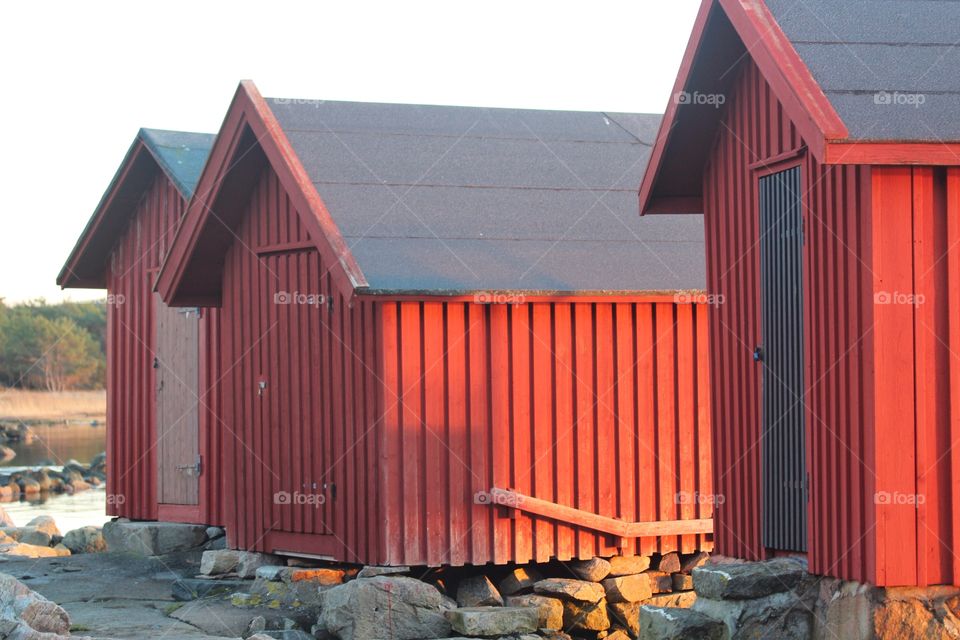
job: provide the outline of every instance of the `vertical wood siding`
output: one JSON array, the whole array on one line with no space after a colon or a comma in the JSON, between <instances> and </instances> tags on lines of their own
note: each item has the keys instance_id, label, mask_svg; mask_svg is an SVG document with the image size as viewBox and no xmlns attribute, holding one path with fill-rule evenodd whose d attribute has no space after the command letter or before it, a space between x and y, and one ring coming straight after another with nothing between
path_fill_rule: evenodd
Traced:
<instances>
[{"instance_id":1,"label":"vertical wood siding","mask_svg":"<svg viewBox=\"0 0 960 640\"><path fill-rule=\"evenodd\" d=\"M809 483L809 557L813 571L861 581L868 577L870 567L872 500L870 460L863 452L872 410L870 387L872 295L869 267L869 168L857 167L822 167L808 154L800 156L805 236L803 258L805 381L804 396ZM714 371L712 405L716 459L716 492L725 499L716 516L717 550L724 554L751 559L766 557L761 532L761 408L760 367L751 359L754 347L763 343L759 322L759 238L755 164L803 147L803 140L751 60L746 59L726 101L726 111L703 178L709 291L722 297L722 303L710 307L711 364Z\"/></svg>"},{"instance_id":2,"label":"vertical wood siding","mask_svg":"<svg viewBox=\"0 0 960 640\"><path fill-rule=\"evenodd\" d=\"M449 565L565 560L618 553L610 537L521 513L510 519L476 498L493 487L508 488L545 500L629 521L712 517L710 418L706 405L708 393L707 338L703 305L638 302L483 304L456 302L382 302L383 408L381 489L385 511L384 560L390 564ZM712 549L708 535L629 540L624 553Z\"/></svg>"},{"instance_id":3,"label":"vertical wood siding","mask_svg":"<svg viewBox=\"0 0 960 640\"><path fill-rule=\"evenodd\" d=\"M377 563L379 515L375 486L378 460L375 438L369 434L376 423L375 369L377 345L372 338L376 321L372 304L351 303L332 286L331 265L323 263L274 172L267 168L254 188L235 241L225 257L220 354L223 377L219 385L225 504L224 514L231 546L247 549L296 551L352 562ZM295 504L295 493L313 496L324 503ZM274 497L284 491L292 500L281 504ZM309 302L303 296L325 296L323 303Z\"/></svg>"},{"instance_id":4,"label":"vertical wood siding","mask_svg":"<svg viewBox=\"0 0 960 640\"><path fill-rule=\"evenodd\" d=\"M186 206L183 198L166 176L158 172L157 178L147 190L111 255L107 277L108 300L107 319L107 383L108 393L107 420L108 424L107 465L108 514L136 519L154 519L158 518L157 499L157 476L156 375L153 366L156 343L156 314L153 281ZM204 472L202 494L215 497L218 472L215 463ZM216 313L210 314L202 329L202 341L208 345L215 343ZM219 513L214 502L212 506L202 505L201 520L210 524L219 524ZM211 430L204 428L212 419L214 408L203 402L201 414L201 430L206 438ZM215 373L208 361L201 364L204 380Z\"/></svg>"},{"instance_id":5,"label":"vertical wood siding","mask_svg":"<svg viewBox=\"0 0 960 640\"><path fill-rule=\"evenodd\" d=\"M956 446L958 433L952 431L956 420L957 354L955 350L958 278L956 252L960 191L956 170L929 167L877 167L873 169L873 293L876 303L873 341L875 354L875 434L870 448L875 458L876 486L876 581L888 585L924 585L957 583L960 578L954 566L953 544L960 511L955 509L959 484L950 445Z\"/></svg>"}]
</instances>

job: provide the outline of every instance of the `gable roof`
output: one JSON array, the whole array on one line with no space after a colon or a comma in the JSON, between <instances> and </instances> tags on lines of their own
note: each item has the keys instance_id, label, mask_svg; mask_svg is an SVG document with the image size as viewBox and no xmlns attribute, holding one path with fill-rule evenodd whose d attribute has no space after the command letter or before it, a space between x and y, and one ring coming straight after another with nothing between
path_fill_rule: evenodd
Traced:
<instances>
[{"instance_id":1,"label":"gable roof","mask_svg":"<svg viewBox=\"0 0 960 640\"><path fill-rule=\"evenodd\" d=\"M783 32L811 73L847 128L849 141L928 142L960 141L960 51L957 47L960 3L938 0L766 0L767 6Z\"/></svg>"},{"instance_id":2,"label":"gable roof","mask_svg":"<svg viewBox=\"0 0 960 640\"><path fill-rule=\"evenodd\" d=\"M252 85L242 85L231 111L243 111L277 123L264 128L263 143L289 149L290 155L275 155L296 165L305 182L288 181L294 188L316 195L319 205L317 215L340 248L339 261L355 267L347 285L361 294L457 295L486 291L517 291L546 294L669 292L705 288L702 221L688 216L639 221L635 213L635 187L644 169L659 115L523 110L260 98ZM198 289L195 280L211 267L199 261L187 269L192 254L210 253L199 239L203 208L192 206L187 215L195 238L188 241L185 225L158 280L160 291L169 302L187 304L214 299L213 283ZM222 167L232 156L213 151ZM210 200L226 195L224 181ZM218 146L230 138L222 129ZM243 110L247 99L258 108ZM243 99L244 86L251 92Z\"/></svg>"},{"instance_id":3,"label":"gable roof","mask_svg":"<svg viewBox=\"0 0 960 640\"><path fill-rule=\"evenodd\" d=\"M641 213L700 213L702 169L723 111L714 104L684 99L693 95L725 95L743 59L750 55L813 155L825 164L960 164L960 76L952 72L960 58L948 33L960 18L960 2L920 0L703 0L640 189Z\"/></svg>"},{"instance_id":4,"label":"gable roof","mask_svg":"<svg viewBox=\"0 0 960 640\"><path fill-rule=\"evenodd\" d=\"M208 134L150 129L140 129L57 278L57 284L64 288L102 288L106 286L105 272L109 255L122 230L134 212L144 192L161 170L171 181L186 201L191 197L215 136Z\"/></svg>"}]
</instances>

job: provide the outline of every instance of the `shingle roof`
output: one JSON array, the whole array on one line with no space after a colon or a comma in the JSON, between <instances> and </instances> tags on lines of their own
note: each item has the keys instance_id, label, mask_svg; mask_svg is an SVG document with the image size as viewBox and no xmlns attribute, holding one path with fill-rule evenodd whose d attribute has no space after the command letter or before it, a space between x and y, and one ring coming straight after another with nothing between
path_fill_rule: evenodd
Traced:
<instances>
[{"instance_id":1,"label":"shingle roof","mask_svg":"<svg viewBox=\"0 0 960 640\"><path fill-rule=\"evenodd\" d=\"M960 137L960 54L957 26L960 22L960 2L947 0L766 0L767 6L849 130L850 139L872 141L959 141Z\"/></svg>"},{"instance_id":2,"label":"shingle roof","mask_svg":"<svg viewBox=\"0 0 960 640\"><path fill-rule=\"evenodd\" d=\"M371 291L453 293L495 290L551 292L644 292L701 289L705 287L702 219L698 216L664 216L640 219L636 214L636 186L644 170L661 116L638 114L596 113L267 99L270 106L367 279Z\"/></svg>"},{"instance_id":3,"label":"shingle roof","mask_svg":"<svg viewBox=\"0 0 960 640\"><path fill-rule=\"evenodd\" d=\"M187 199L191 196L195 188L216 136L211 134L152 129L140 129L139 136L177 187Z\"/></svg>"}]
</instances>

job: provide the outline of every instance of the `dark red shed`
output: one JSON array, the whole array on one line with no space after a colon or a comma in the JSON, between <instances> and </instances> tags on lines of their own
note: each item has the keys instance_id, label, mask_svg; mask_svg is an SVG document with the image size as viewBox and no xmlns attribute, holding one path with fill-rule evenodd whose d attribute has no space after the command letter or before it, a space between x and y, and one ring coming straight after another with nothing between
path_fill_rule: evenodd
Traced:
<instances>
[{"instance_id":1,"label":"dark red shed","mask_svg":"<svg viewBox=\"0 0 960 640\"><path fill-rule=\"evenodd\" d=\"M837 2L830 0L704 0L640 192L642 213L704 213L709 291L724 301L709 310L716 488L726 499L717 513L717 543L720 553L755 559L782 552L805 552L813 572L882 585L960 584L960 397L960 80L955 30L960 18L960 2Z\"/></svg>"},{"instance_id":2,"label":"dark red shed","mask_svg":"<svg viewBox=\"0 0 960 640\"><path fill-rule=\"evenodd\" d=\"M168 304L219 306L222 322L220 399L224 514L231 546L375 564L449 565L538 561L637 552L709 549L712 526L711 484L704 308L697 297L704 287L701 220L682 216L638 222L631 202L659 117L653 116L262 99L251 83L241 83L158 282Z\"/></svg>"},{"instance_id":3,"label":"dark red shed","mask_svg":"<svg viewBox=\"0 0 960 640\"><path fill-rule=\"evenodd\" d=\"M141 129L56 281L64 288L106 288L108 295L107 338L107 460L108 514L136 519L153 519L218 524L217 493L211 489L218 472L215 461L204 454L216 445L205 438L216 431L209 426L216 418L215 398L208 393L215 378L217 312L167 308L154 292L154 282L209 152L214 136L205 134Z\"/></svg>"}]
</instances>

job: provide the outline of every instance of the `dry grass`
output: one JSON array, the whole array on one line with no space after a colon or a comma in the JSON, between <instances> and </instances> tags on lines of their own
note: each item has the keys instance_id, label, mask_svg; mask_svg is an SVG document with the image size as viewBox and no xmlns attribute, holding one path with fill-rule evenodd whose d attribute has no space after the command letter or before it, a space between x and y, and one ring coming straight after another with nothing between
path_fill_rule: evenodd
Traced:
<instances>
[{"instance_id":1,"label":"dry grass","mask_svg":"<svg viewBox=\"0 0 960 640\"><path fill-rule=\"evenodd\" d=\"M0 388L0 418L30 420L48 420L53 421L87 419L105 420L106 400L105 390L58 392L28 391Z\"/></svg>"}]
</instances>

